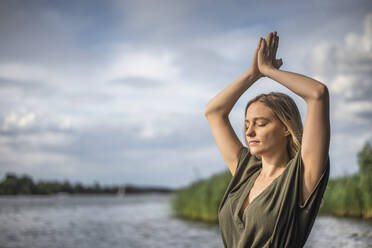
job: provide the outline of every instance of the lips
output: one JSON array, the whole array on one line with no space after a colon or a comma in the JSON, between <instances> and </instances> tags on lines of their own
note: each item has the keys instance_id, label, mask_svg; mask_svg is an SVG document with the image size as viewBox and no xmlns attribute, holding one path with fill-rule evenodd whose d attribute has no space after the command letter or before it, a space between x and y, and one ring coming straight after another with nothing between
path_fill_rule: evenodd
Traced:
<instances>
[{"instance_id":1,"label":"lips","mask_svg":"<svg viewBox=\"0 0 372 248\"><path fill-rule=\"evenodd\" d=\"M252 140L248 142L250 143L248 144L252 144L260 142L256 140Z\"/></svg>"}]
</instances>

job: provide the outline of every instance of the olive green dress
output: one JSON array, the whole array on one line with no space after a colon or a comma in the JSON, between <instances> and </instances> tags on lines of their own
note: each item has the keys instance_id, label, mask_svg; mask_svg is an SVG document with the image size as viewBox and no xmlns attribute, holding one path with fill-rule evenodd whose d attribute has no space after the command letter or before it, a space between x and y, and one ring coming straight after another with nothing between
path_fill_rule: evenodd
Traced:
<instances>
[{"instance_id":1,"label":"olive green dress","mask_svg":"<svg viewBox=\"0 0 372 248\"><path fill-rule=\"evenodd\" d=\"M232 178L220 203L218 210L218 214L219 226L225 248L260 248L269 247L278 248L291 247L296 248L303 247L309 235L318 212L329 177L330 164L328 155L326 168L315 188L305 203L301 205L300 195L302 191L301 162L301 148L296 154L288 163L284 171L252 201L248 205L244 211L243 216L239 216L239 212L262 167L262 162L253 155L252 157L248 147L244 147L239 151L238 164L236 172Z\"/></svg>"}]
</instances>

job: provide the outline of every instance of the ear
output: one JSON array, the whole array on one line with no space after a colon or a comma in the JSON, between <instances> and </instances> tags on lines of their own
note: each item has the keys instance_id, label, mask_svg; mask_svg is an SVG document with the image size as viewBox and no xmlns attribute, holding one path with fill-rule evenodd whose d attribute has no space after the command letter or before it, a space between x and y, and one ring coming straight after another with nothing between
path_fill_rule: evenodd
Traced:
<instances>
[{"instance_id":1,"label":"ear","mask_svg":"<svg viewBox=\"0 0 372 248\"><path fill-rule=\"evenodd\" d=\"M284 128L284 135L286 136L290 135L290 133L287 127L285 125Z\"/></svg>"}]
</instances>

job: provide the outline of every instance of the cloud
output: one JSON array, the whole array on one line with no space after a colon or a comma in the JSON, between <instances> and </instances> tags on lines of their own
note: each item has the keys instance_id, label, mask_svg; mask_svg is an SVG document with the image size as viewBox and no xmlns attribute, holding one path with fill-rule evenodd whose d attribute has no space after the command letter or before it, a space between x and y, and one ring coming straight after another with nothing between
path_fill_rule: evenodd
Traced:
<instances>
[{"instance_id":1,"label":"cloud","mask_svg":"<svg viewBox=\"0 0 372 248\"><path fill-rule=\"evenodd\" d=\"M23 128L25 128L31 126L35 124L35 114L32 112L19 115L19 114L13 112L6 116L4 121L2 127L3 130L7 130L12 127Z\"/></svg>"},{"instance_id":2,"label":"cloud","mask_svg":"<svg viewBox=\"0 0 372 248\"><path fill-rule=\"evenodd\" d=\"M350 32L346 34L344 38L341 42L333 41L323 41L316 45L312 52L312 70L314 77L323 82L327 85L330 91L331 99L331 148L332 160L337 161L334 175L340 175L350 173L357 170L357 165L356 154L362 147L366 141L371 141L372 137L372 131L370 127L372 120L372 13L365 16L363 23L363 32L360 34Z\"/></svg>"},{"instance_id":3,"label":"cloud","mask_svg":"<svg viewBox=\"0 0 372 248\"><path fill-rule=\"evenodd\" d=\"M108 74L106 80L109 81L114 80L119 78L136 77L140 77L148 79L157 80L171 80L177 77L180 69L176 67L172 61L174 59L174 55L168 51L159 52L149 51L132 51L124 49L119 52L120 56L114 59L114 63L109 68Z\"/></svg>"},{"instance_id":4,"label":"cloud","mask_svg":"<svg viewBox=\"0 0 372 248\"><path fill-rule=\"evenodd\" d=\"M143 77L136 76L132 76L132 77L119 78L114 80L112 80L112 83L121 85L126 86L130 86L136 88L151 88L163 85L163 82L159 81L160 80L147 79Z\"/></svg>"},{"instance_id":5,"label":"cloud","mask_svg":"<svg viewBox=\"0 0 372 248\"><path fill-rule=\"evenodd\" d=\"M192 172L196 166L210 173L220 166L222 159L212 155L219 151L212 144L213 139L211 135L204 137L208 130L207 122L203 119L185 115L168 116L159 122L155 122L150 125L143 123L134 124L129 122L127 123L98 125L84 128L78 127L73 127L67 130L55 130L55 123L47 127L35 127L31 129L25 129L14 125L12 130L2 131L0 137L2 160L0 172L4 173L9 170L17 172L29 172L39 177L50 178L60 177L59 173L74 180L92 178L100 174L100 182L106 184L121 183L128 182L146 184L163 184L166 176L168 185L177 186L188 183L193 176ZM171 179L169 175L179 175L180 179ZM147 128L153 129L149 135Z\"/></svg>"},{"instance_id":6,"label":"cloud","mask_svg":"<svg viewBox=\"0 0 372 248\"><path fill-rule=\"evenodd\" d=\"M347 160L368 133L367 124L370 120L370 80L370 25L368 20L363 32L357 32L359 15L368 8L346 8L344 3L338 1L336 9L331 2L318 3L289 1L291 8L275 1L269 6L276 11L267 10L267 3L204 1L193 0L184 2L164 1L155 3L151 1L90 1L88 5L83 1L57 3L4 1L0 10L0 29L2 36L0 66L0 174L12 169L45 178L67 177L86 182L96 179L105 184L125 182L167 184L178 186L190 182L194 169L199 168L204 177L227 168L219 152L203 114L207 102L248 68L259 37L276 28L282 36L279 56L284 55L284 70L306 72L307 49L324 39L313 51L313 74L328 85L332 93L332 110L334 141L338 147L332 154L342 154L343 168L355 163L354 158ZM264 78L240 98L230 116L237 133L241 137L244 105L248 97L275 90L294 95L282 85ZM354 138L352 145L339 149L346 138ZM344 42L336 42L338 36L344 37L344 30L355 30L345 36ZM350 131L351 126L356 129L364 132ZM351 124L345 116L354 118ZM365 2L357 1L352 7ZM331 38L328 30L333 30Z\"/></svg>"},{"instance_id":7,"label":"cloud","mask_svg":"<svg viewBox=\"0 0 372 248\"><path fill-rule=\"evenodd\" d=\"M336 95L344 101L352 105L348 109L350 114L358 113L362 117L364 112L370 112L372 109L367 107L372 101L372 85L371 81L372 71L372 12L365 17L364 23L364 30L362 34L348 33L343 42L338 43L332 42L323 42L315 47L313 53L313 72L321 79L326 82L332 94Z\"/></svg>"}]
</instances>

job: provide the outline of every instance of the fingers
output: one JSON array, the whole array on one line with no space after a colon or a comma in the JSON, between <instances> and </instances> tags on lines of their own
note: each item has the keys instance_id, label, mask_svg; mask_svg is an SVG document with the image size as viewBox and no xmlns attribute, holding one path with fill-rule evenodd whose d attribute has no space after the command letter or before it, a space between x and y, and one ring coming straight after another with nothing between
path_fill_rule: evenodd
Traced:
<instances>
[{"instance_id":1,"label":"fingers","mask_svg":"<svg viewBox=\"0 0 372 248\"><path fill-rule=\"evenodd\" d=\"M279 36L275 36L275 42L273 50L274 50L273 58L276 58L277 51L279 42Z\"/></svg>"},{"instance_id":2,"label":"fingers","mask_svg":"<svg viewBox=\"0 0 372 248\"><path fill-rule=\"evenodd\" d=\"M277 58L276 57L277 50L279 41L279 36L278 38L277 33L276 31L274 32L270 32L268 35L266 40L267 44L267 55L272 56L273 59Z\"/></svg>"},{"instance_id":3,"label":"fingers","mask_svg":"<svg viewBox=\"0 0 372 248\"><path fill-rule=\"evenodd\" d=\"M271 32L267 35L266 40L267 41L269 42L270 40Z\"/></svg>"},{"instance_id":4,"label":"fingers","mask_svg":"<svg viewBox=\"0 0 372 248\"><path fill-rule=\"evenodd\" d=\"M276 32L272 33L271 31L269 39L270 49L273 51L275 44L276 36Z\"/></svg>"},{"instance_id":5,"label":"fingers","mask_svg":"<svg viewBox=\"0 0 372 248\"><path fill-rule=\"evenodd\" d=\"M262 38L260 36L258 43L258 45L256 49L259 50L261 45Z\"/></svg>"},{"instance_id":6,"label":"fingers","mask_svg":"<svg viewBox=\"0 0 372 248\"><path fill-rule=\"evenodd\" d=\"M279 36L278 38L277 33L276 31L274 32L270 32L267 37L268 38L264 39L260 37L259 46L257 47L263 47L263 51L266 55L271 56L274 60L276 57L276 55L279 42Z\"/></svg>"},{"instance_id":7,"label":"fingers","mask_svg":"<svg viewBox=\"0 0 372 248\"><path fill-rule=\"evenodd\" d=\"M265 39L262 39L262 49L265 54L267 49L267 44Z\"/></svg>"},{"instance_id":8,"label":"fingers","mask_svg":"<svg viewBox=\"0 0 372 248\"><path fill-rule=\"evenodd\" d=\"M264 50L266 56L267 54L268 56L272 55L273 51L273 47L274 41L273 43L274 38L273 40L273 34L274 36L273 32L270 32L267 36L265 42L266 40L267 49Z\"/></svg>"},{"instance_id":9,"label":"fingers","mask_svg":"<svg viewBox=\"0 0 372 248\"><path fill-rule=\"evenodd\" d=\"M281 59L277 60L275 60L274 64L275 68L279 69L283 64L283 60Z\"/></svg>"},{"instance_id":10,"label":"fingers","mask_svg":"<svg viewBox=\"0 0 372 248\"><path fill-rule=\"evenodd\" d=\"M259 51L263 50L263 38L261 37L260 36L258 48Z\"/></svg>"}]
</instances>

